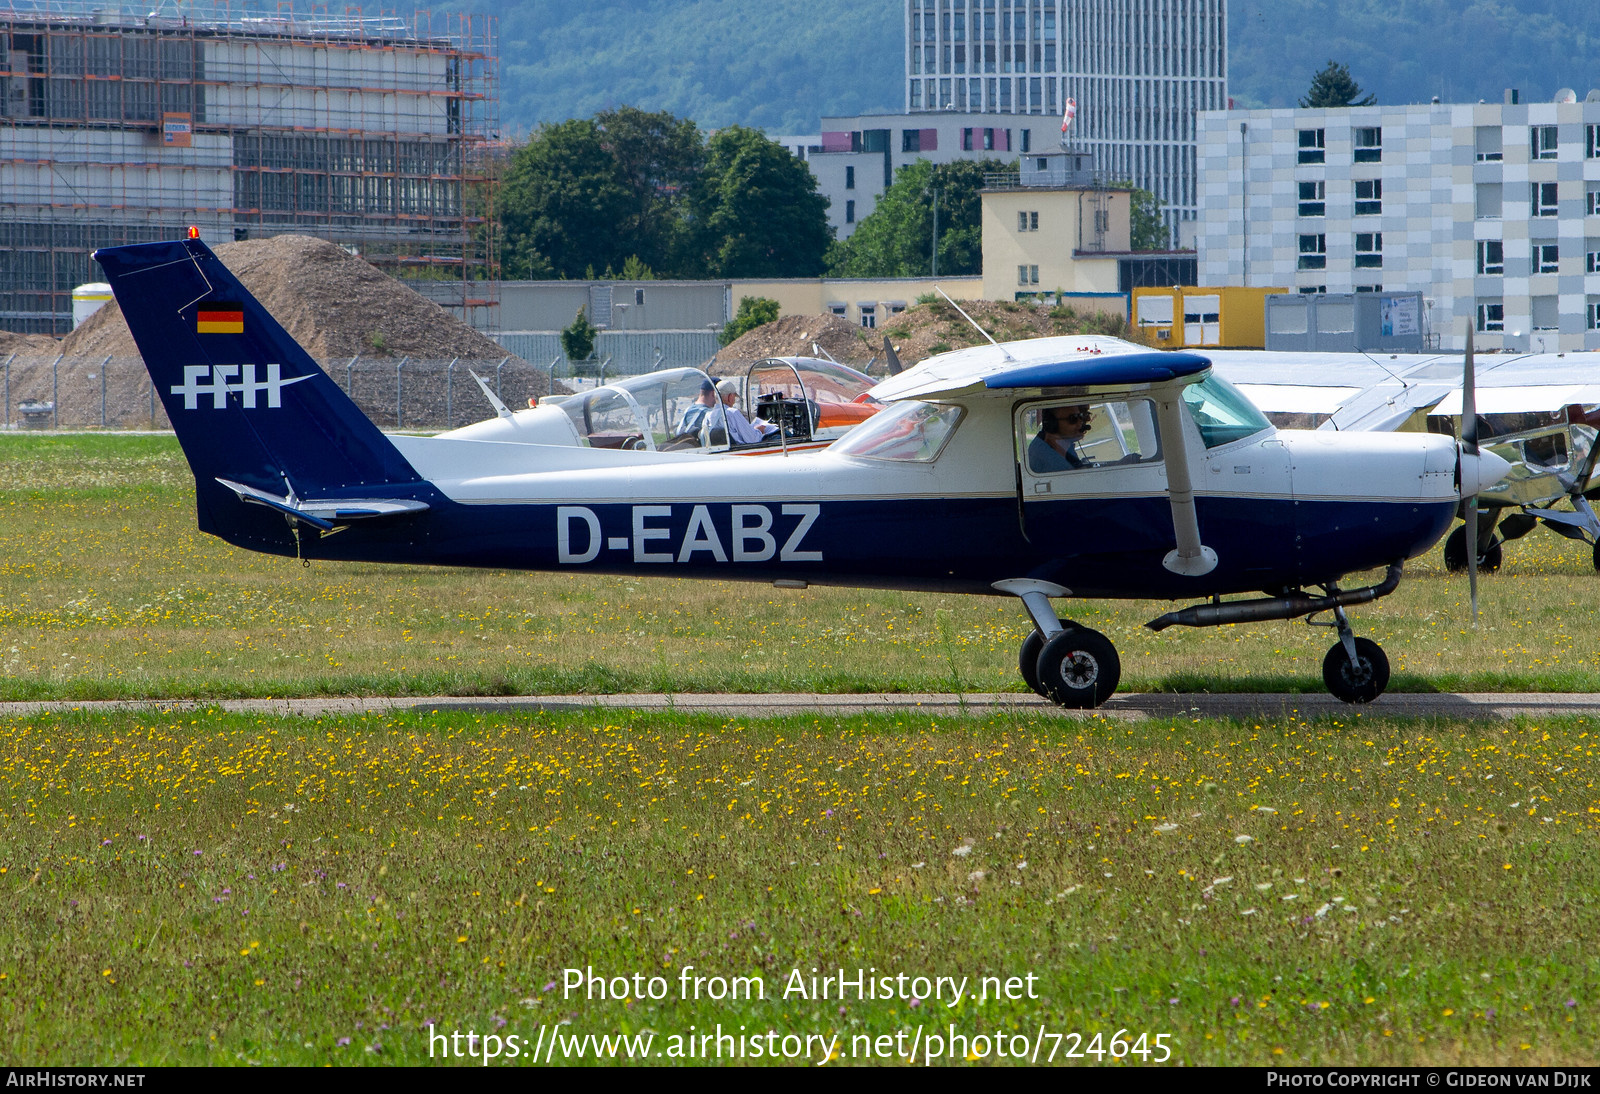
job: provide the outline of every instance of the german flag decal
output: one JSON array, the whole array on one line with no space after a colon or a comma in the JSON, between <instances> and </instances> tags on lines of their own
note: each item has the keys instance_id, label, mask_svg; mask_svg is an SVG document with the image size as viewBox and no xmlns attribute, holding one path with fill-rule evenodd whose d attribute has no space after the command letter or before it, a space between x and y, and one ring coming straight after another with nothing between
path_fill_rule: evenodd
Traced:
<instances>
[{"instance_id":1,"label":"german flag decal","mask_svg":"<svg viewBox=\"0 0 1600 1094\"><path fill-rule=\"evenodd\" d=\"M241 305L230 303L208 303L200 306L197 318L197 333L206 334L243 334L243 310Z\"/></svg>"}]
</instances>

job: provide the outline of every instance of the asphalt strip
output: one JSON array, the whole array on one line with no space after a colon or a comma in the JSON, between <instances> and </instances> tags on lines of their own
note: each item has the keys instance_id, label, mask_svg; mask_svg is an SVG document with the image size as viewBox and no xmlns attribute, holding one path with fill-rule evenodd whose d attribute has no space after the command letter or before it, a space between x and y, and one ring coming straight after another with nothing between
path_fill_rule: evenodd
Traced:
<instances>
[{"instance_id":1,"label":"asphalt strip","mask_svg":"<svg viewBox=\"0 0 1600 1094\"><path fill-rule=\"evenodd\" d=\"M201 710L318 717L394 711L575 712L616 710L703 713L749 718L812 714L845 715L884 713L986 716L996 714L1074 718L1099 717L1134 722L1155 718L1252 718L1354 716L1496 720L1521 716L1540 717L1600 714L1600 693L1462 693L1388 694L1365 706L1347 705L1326 694L1270 693L1266 694L1136 693L1115 696L1095 711L1062 710L1034 696L1018 693L826 694L782 693L778 694L627 694L491 697L325 697L290 699L49 701L0 703L0 716L26 716L44 712L144 710L160 711Z\"/></svg>"}]
</instances>

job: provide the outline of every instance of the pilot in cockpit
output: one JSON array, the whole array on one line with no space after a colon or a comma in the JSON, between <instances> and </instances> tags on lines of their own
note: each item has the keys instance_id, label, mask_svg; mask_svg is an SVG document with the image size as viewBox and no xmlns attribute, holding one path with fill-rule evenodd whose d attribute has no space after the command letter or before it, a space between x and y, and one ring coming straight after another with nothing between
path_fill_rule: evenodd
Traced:
<instances>
[{"instance_id":1,"label":"pilot in cockpit","mask_svg":"<svg viewBox=\"0 0 1600 1094\"><path fill-rule=\"evenodd\" d=\"M711 411L717 406L718 402L713 383L710 379L703 379L696 399L685 412L677 428L675 436L699 435L706 423Z\"/></svg>"},{"instance_id":2,"label":"pilot in cockpit","mask_svg":"<svg viewBox=\"0 0 1600 1094\"><path fill-rule=\"evenodd\" d=\"M778 426L760 419L752 420L746 418L737 406L740 389L738 381L733 379L724 379L716 384L716 392L724 401L729 438L734 444L752 444L778 432Z\"/></svg>"},{"instance_id":3,"label":"pilot in cockpit","mask_svg":"<svg viewBox=\"0 0 1600 1094\"><path fill-rule=\"evenodd\" d=\"M1049 473L1090 466L1091 462L1077 452L1077 444L1088 433L1092 420L1092 410L1085 405L1049 407L1041 411L1041 429L1028 445L1028 461L1030 470L1036 474Z\"/></svg>"}]
</instances>

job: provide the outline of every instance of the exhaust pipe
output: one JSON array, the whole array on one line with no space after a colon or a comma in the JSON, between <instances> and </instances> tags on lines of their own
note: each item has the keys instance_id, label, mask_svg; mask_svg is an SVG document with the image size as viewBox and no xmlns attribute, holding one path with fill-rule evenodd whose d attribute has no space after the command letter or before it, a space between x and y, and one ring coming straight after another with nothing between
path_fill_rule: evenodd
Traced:
<instances>
[{"instance_id":1,"label":"exhaust pipe","mask_svg":"<svg viewBox=\"0 0 1600 1094\"><path fill-rule=\"evenodd\" d=\"M1397 561L1388 567L1384 580L1377 585L1339 592L1328 596L1314 597L1303 594L1216 604L1197 605L1165 614L1145 624L1147 628L1158 632L1174 625L1198 627L1295 618L1337 608L1370 602L1387 595L1397 588L1403 572L1403 564Z\"/></svg>"}]
</instances>

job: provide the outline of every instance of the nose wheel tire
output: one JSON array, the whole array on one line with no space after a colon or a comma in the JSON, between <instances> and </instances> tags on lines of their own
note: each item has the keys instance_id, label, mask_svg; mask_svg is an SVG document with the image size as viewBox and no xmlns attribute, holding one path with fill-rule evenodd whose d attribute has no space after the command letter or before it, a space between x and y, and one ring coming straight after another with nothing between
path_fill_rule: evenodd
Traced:
<instances>
[{"instance_id":1,"label":"nose wheel tire","mask_svg":"<svg viewBox=\"0 0 1600 1094\"><path fill-rule=\"evenodd\" d=\"M1444 560L1448 571L1455 573L1465 572L1468 568L1466 540L1466 529L1464 525L1454 530L1447 538L1444 547ZM1478 566L1481 573L1495 573L1501 566L1503 555L1501 542L1495 542L1479 555Z\"/></svg>"},{"instance_id":2,"label":"nose wheel tire","mask_svg":"<svg viewBox=\"0 0 1600 1094\"><path fill-rule=\"evenodd\" d=\"M1367 638L1359 637L1353 639L1357 658L1352 662L1342 642L1334 644L1323 660L1323 675L1325 684L1332 695L1342 701L1351 704L1364 704L1376 699L1386 688L1390 675L1389 659L1377 643Z\"/></svg>"},{"instance_id":3,"label":"nose wheel tire","mask_svg":"<svg viewBox=\"0 0 1600 1094\"><path fill-rule=\"evenodd\" d=\"M1042 697L1048 698L1042 687L1038 673L1039 656L1046 642L1040 631L1034 629L1023 642L1019 655L1019 670L1020 674L1031 690ZM1076 626L1069 620L1063 618L1058 620L1062 627L1069 630Z\"/></svg>"},{"instance_id":4,"label":"nose wheel tire","mask_svg":"<svg viewBox=\"0 0 1600 1094\"><path fill-rule=\"evenodd\" d=\"M1120 660L1112 643L1097 631L1072 626L1044 643L1039 654L1036 669L1042 695L1058 705L1069 708L1086 709L1097 707L1112 695L1120 678Z\"/></svg>"}]
</instances>

